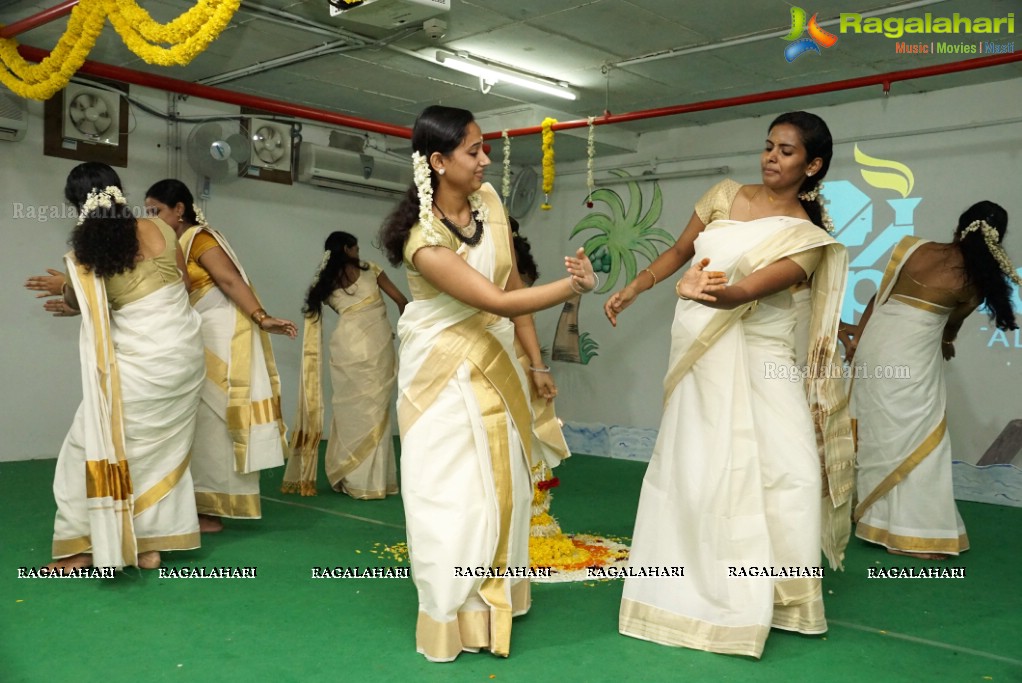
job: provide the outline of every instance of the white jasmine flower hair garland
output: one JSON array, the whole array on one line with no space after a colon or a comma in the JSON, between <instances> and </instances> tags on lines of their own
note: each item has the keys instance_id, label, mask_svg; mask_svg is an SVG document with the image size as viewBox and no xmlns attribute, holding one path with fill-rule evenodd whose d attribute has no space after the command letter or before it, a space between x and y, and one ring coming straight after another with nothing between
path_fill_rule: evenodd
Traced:
<instances>
[{"instance_id":1,"label":"white jasmine flower hair garland","mask_svg":"<svg viewBox=\"0 0 1022 683\"><path fill-rule=\"evenodd\" d=\"M431 181L431 169L425 156L416 151L412 153L413 167L413 177L417 190L419 202L419 221L424 227L432 224L432 215L433 191Z\"/></svg>"},{"instance_id":2,"label":"white jasmine flower hair garland","mask_svg":"<svg viewBox=\"0 0 1022 683\"><path fill-rule=\"evenodd\" d=\"M193 211L196 217L196 223L201 226L208 227L208 224L205 216L203 212L199 206L193 203Z\"/></svg>"},{"instance_id":3,"label":"white jasmine flower hair garland","mask_svg":"<svg viewBox=\"0 0 1022 683\"><path fill-rule=\"evenodd\" d=\"M503 146L503 159L502 163L503 167L502 186L501 192L505 206L507 205L510 196L511 180L511 167L510 163L511 149L511 141L507 129L502 130Z\"/></svg>"},{"instance_id":4,"label":"white jasmine flower hair garland","mask_svg":"<svg viewBox=\"0 0 1022 683\"><path fill-rule=\"evenodd\" d=\"M961 233L961 238L971 232L981 232L988 250L997 262L1003 273L1022 288L1022 280L1010 260L1000 243L999 235L996 229L983 220L977 220L969 224Z\"/></svg>"},{"instance_id":5,"label":"white jasmine flower hair garland","mask_svg":"<svg viewBox=\"0 0 1022 683\"><path fill-rule=\"evenodd\" d=\"M799 200L810 202L816 202L820 208L823 227L828 233L833 234L835 230L834 223L827 210L822 193L824 184L818 181L811 190L797 194Z\"/></svg>"},{"instance_id":6,"label":"white jasmine flower hair garland","mask_svg":"<svg viewBox=\"0 0 1022 683\"><path fill-rule=\"evenodd\" d=\"M126 200L119 187L113 186L108 186L102 189L96 189L90 190L82 207L78 215L77 224L79 227L88 218L90 214L100 208L112 209L114 204L121 205L126 205Z\"/></svg>"},{"instance_id":7,"label":"white jasmine flower hair garland","mask_svg":"<svg viewBox=\"0 0 1022 683\"><path fill-rule=\"evenodd\" d=\"M595 116L587 117L588 126L587 149L587 197L586 204L587 208L593 208L592 195L595 189L594 174L594 157L595 153L594 140L594 127Z\"/></svg>"}]
</instances>

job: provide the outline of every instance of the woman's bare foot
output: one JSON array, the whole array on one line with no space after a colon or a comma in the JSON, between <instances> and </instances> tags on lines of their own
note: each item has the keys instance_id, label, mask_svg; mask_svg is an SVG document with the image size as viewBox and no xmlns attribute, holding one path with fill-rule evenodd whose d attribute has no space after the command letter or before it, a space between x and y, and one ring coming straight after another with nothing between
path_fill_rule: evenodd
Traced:
<instances>
[{"instance_id":1,"label":"woman's bare foot","mask_svg":"<svg viewBox=\"0 0 1022 683\"><path fill-rule=\"evenodd\" d=\"M138 554L137 559L138 567L141 569L158 569L161 565L161 559L159 551L147 551Z\"/></svg>"},{"instance_id":2,"label":"woman's bare foot","mask_svg":"<svg viewBox=\"0 0 1022 683\"><path fill-rule=\"evenodd\" d=\"M904 551L887 548L888 553L896 555L928 560L946 560L949 556L948 554L934 553L924 553Z\"/></svg>"},{"instance_id":3,"label":"woman's bare foot","mask_svg":"<svg viewBox=\"0 0 1022 683\"><path fill-rule=\"evenodd\" d=\"M80 553L75 555L57 560L46 565L46 569L50 571L67 571L79 568L90 567L94 564L90 553Z\"/></svg>"},{"instance_id":4,"label":"woman's bare foot","mask_svg":"<svg viewBox=\"0 0 1022 683\"><path fill-rule=\"evenodd\" d=\"M224 527L222 520L218 517L204 514L199 514L198 517L199 525L201 533L217 533L222 531Z\"/></svg>"}]
</instances>

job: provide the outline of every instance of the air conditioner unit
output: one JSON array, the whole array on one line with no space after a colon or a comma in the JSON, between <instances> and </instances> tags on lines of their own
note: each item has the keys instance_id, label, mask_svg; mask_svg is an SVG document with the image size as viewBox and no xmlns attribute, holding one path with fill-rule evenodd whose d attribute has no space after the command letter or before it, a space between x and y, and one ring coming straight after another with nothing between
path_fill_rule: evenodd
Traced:
<instances>
[{"instance_id":1,"label":"air conditioner unit","mask_svg":"<svg viewBox=\"0 0 1022 683\"><path fill-rule=\"evenodd\" d=\"M27 115L23 101L5 92L0 92L0 140L9 141L17 141L24 138L27 130Z\"/></svg>"},{"instance_id":2,"label":"air conditioner unit","mask_svg":"<svg viewBox=\"0 0 1022 683\"><path fill-rule=\"evenodd\" d=\"M361 0L329 0L330 16L378 27L389 28L399 28L418 25L425 20L450 10L450 0Z\"/></svg>"},{"instance_id":3,"label":"air conditioner unit","mask_svg":"<svg viewBox=\"0 0 1022 683\"><path fill-rule=\"evenodd\" d=\"M302 142L299 149L298 180L318 186L364 194L383 194L391 196L406 193L412 182L412 172L411 163L394 160L383 156L375 156L355 151Z\"/></svg>"}]
</instances>

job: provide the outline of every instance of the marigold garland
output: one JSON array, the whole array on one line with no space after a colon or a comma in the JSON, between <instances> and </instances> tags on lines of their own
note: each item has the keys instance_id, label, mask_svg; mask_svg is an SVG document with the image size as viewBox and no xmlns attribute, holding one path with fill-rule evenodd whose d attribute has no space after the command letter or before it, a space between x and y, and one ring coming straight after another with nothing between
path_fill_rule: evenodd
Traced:
<instances>
[{"instance_id":1,"label":"marigold garland","mask_svg":"<svg viewBox=\"0 0 1022 683\"><path fill-rule=\"evenodd\" d=\"M549 196L552 192L554 184L555 172L554 149L554 132L552 126L556 124L558 120L548 117L542 121L542 149L543 155L542 160L544 201L540 209L547 210L552 208L549 202Z\"/></svg>"},{"instance_id":2,"label":"marigold garland","mask_svg":"<svg viewBox=\"0 0 1022 683\"><path fill-rule=\"evenodd\" d=\"M166 66L187 64L206 48L227 26L240 5L240 0L201 0L192 8L167 24L158 23L133 0L82 0L72 10L66 30L49 56L37 65L23 59L17 51L18 43L12 39L0 39L0 81L19 97L46 100L65 87L84 62L99 36L108 17L128 48L148 63ZM165 43L167 47L152 44Z\"/></svg>"}]
</instances>

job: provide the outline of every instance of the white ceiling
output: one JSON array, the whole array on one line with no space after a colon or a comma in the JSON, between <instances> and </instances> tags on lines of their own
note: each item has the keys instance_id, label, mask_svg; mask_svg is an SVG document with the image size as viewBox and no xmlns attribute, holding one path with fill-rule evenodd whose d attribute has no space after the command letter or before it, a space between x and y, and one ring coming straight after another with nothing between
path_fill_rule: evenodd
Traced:
<instances>
[{"instance_id":1,"label":"white ceiling","mask_svg":"<svg viewBox=\"0 0 1022 683\"><path fill-rule=\"evenodd\" d=\"M451 0L451 10L439 16L449 27L441 40L428 39L419 20L395 27L378 27L352 21L370 5L331 19L327 0L245 0L226 31L188 66L165 68L147 65L125 47L108 24L89 59L193 82L204 82L240 69L333 43L342 50L217 83L217 87L408 127L427 104L440 103L468 108L478 115L485 131L539 124L543 116L578 119L608 111L617 114L822 83L962 60L975 55L896 55L892 39L875 35L838 34L838 43L820 54L806 54L789 64L782 55L793 2L769 0ZM601 128L598 138L607 151L627 149L642 132L835 104L883 96L879 85L832 93L644 120ZM856 2L818 0L801 4L822 21L835 20L841 12L897 11L882 16L918 17L929 11L935 16L1002 17L1015 11L1022 29L1022 4L1017 0L860 0ZM438 47L517 67L569 84L580 96L573 103L505 84L494 85L488 95L479 91L478 80L408 54L412 52L433 53ZM895 83L891 96L1022 77L1022 63ZM0 23L7 24L52 6L57 1L13 0L0 3ZM67 24L63 19L17 37L25 44L51 50ZM168 21L194 4L185 0L153 0L140 2L158 20ZM567 160L585 157L584 129L558 139L558 159ZM633 64L623 63L653 54L700 49ZM949 40L977 41L978 36L945 36ZM373 0L377 3L398 3L402 0ZM999 41L1016 37L1000 34Z\"/></svg>"}]
</instances>

